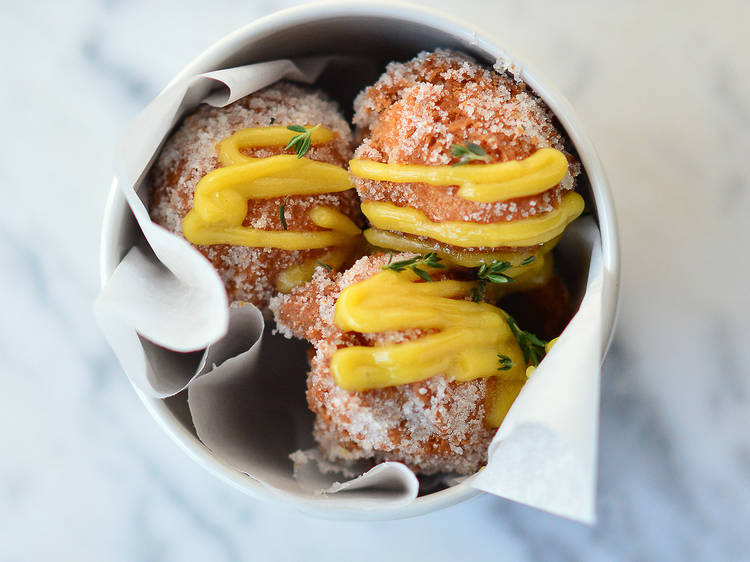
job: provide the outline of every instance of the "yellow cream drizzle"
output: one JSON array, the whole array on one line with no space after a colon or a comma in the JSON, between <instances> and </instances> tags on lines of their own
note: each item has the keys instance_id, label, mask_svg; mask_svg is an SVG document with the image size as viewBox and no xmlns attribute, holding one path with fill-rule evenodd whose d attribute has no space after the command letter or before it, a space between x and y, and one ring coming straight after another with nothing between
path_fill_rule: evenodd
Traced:
<instances>
[{"instance_id":1,"label":"yellow cream drizzle","mask_svg":"<svg viewBox=\"0 0 750 562\"><path fill-rule=\"evenodd\" d=\"M513 402L508 392L519 390L526 378L526 364L521 350L506 321L505 313L493 305L460 300L475 286L474 282L447 280L416 284L417 275L406 270L401 272L385 271L343 290L336 303L334 322L341 330L365 333L389 332L416 328L437 331L407 342L370 347L355 346L338 349L331 358L330 369L336 383L347 391L361 391L418 382L441 374L455 381L463 382L479 378L496 377L501 381L486 408L488 423L497 426L501 407L495 403ZM507 371L498 371L498 354L509 356L513 366Z\"/></svg>"},{"instance_id":2,"label":"yellow cream drizzle","mask_svg":"<svg viewBox=\"0 0 750 562\"><path fill-rule=\"evenodd\" d=\"M559 337L558 337L551 340L545 344L545 354L549 353L552 348L558 341ZM526 377L529 378L533 374L537 367L533 365L529 365L526 369Z\"/></svg>"},{"instance_id":3,"label":"yellow cream drizzle","mask_svg":"<svg viewBox=\"0 0 750 562\"><path fill-rule=\"evenodd\" d=\"M538 257L548 253L555 247L560 237L555 238L530 251L502 252L481 252L460 250L456 248L436 248L434 242L409 236L399 233L373 228L363 231L364 238L373 246L407 252L422 254L434 252L449 265L471 268L477 267L483 264L490 264L496 261L508 261L516 267L527 258L534 256ZM521 273L528 271L524 268ZM508 274L513 276L513 272Z\"/></svg>"},{"instance_id":4,"label":"yellow cream drizzle","mask_svg":"<svg viewBox=\"0 0 750 562\"><path fill-rule=\"evenodd\" d=\"M496 377L494 381L490 381L487 386L487 396L485 404L485 418L486 422L489 427L499 427L513 403L517 397L526 381L524 380L507 380Z\"/></svg>"},{"instance_id":5,"label":"yellow cream drizzle","mask_svg":"<svg viewBox=\"0 0 750 562\"><path fill-rule=\"evenodd\" d=\"M365 238L370 244L384 248L420 254L435 252L447 265L472 268L485 264L489 265L495 262L509 261L513 266L504 272L515 280L511 283L499 284L488 284L486 288L491 301L496 301L510 294L540 287L547 283L554 274L554 260L551 251L558 241L559 237L541 246L533 252L507 252L485 253L464 252L452 249L447 252L436 248L428 241L409 237L388 231L382 231L378 229L369 229L364 231ZM532 256L536 258L529 265L521 265L522 260Z\"/></svg>"},{"instance_id":6,"label":"yellow cream drizzle","mask_svg":"<svg viewBox=\"0 0 750 562\"><path fill-rule=\"evenodd\" d=\"M362 211L374 227L386 230L398 231L418 236L424 236L448 244L461 247L523 247L540 245L561 235L567 225L582 213L584 206L583 198L575 192L568 192L563 196L558 208L546 213L519 220L489 224L455 221L432 222L421 211L406 207L399 207L387 202L363 201L361 207Z\"/></svg>"},{"instance_id":7,"label":"yellow cream drizzle","mask_svg":"<svg viewBox=\"0 0 750 562\"><path fill-rule=\"evenodd\" d=\"M514 267L504 272L513 277L514 282L500 284L488 283L486 287L487 291L488 299L493 302L497 301L506 296L514 293L526 291L544 286L554 276L554 257L550 254L543 254L538 256L536 260L529 265L518 268Z\"/></svg>"},{"instance_id":8,"label":"yellow cream drizzle","mask_svg":"<svg viewBox=\"0 0 750 562\"><path fill-rule=\"evenodd\" d=\"M338 166L291 155L278 155L265 158L255 158L243 155L240 149L263 146L285 146L296 133L282 126L249 128L241 130L217 143L217 159L224 166L208 173L199 181L194 194L193 207L183 219L182 228L186 239L197 245L224 244L297 250L315 249L350 244L362 232L351 219L333 207L317 206L309 210L309 217L314 224L327 230L319 231L271 231L243 226L249 199L264 199L295 195L308 195L346 191L352 188L347 171ZM313 145L329 142L334 139L334 132L319 126L312 132L311 141Z\"/></svg>"},{"instance_id":9,"label":"yellow cream drizzle","mask_svg":"<svg viewBox=\"0 0 750 562\"><path fill-rule=\"evenodd\" d=\"M563 153L553 148L542 148L525 159L489 164L454 166L433 166L402 164L388 164L362 159L350 160L350 169L352 174L358 177L380 181L403 183L424 183L440 186L459 186L458 196L471 201L482 202L492 202L539 194L557 185L567 173L568 161Z\"/></svg>"},{"instance_id":10,"label":"yellow cream drizzle","mask_svg":"<svg viewBox=\"0 0 750 562\"><path fill-rule=\"evenodd\" d=\"M242 129L230 136L217 143L217 155L221 166L228 166L247 162L249 157L242 153L240 149L274 146L286 146L293 137L298 134L284 126L269 126L265 127L254 127ZM311 145L318 145L327 144L336 138L332 130L318 125L311 133Z\"/></svg>"},{"instance_id":11,"label":"yellow cream drizzle","mask_svg":"<svg viewBox=\"0 0 750 562\"><path fill-rule=\"evenodd\" d=\"M276 281L276 286L277 290L283 293L289 293L293 288L303 284L311 279L317 267L324 267L320 264L328 265L332 270L336 271L340 269L343 264L352 252L353 248L349 245L344 247L334 248L317 258L311 258L305 261L301 264L291 266L280 273Z\"/></svg>"}]
</instances>

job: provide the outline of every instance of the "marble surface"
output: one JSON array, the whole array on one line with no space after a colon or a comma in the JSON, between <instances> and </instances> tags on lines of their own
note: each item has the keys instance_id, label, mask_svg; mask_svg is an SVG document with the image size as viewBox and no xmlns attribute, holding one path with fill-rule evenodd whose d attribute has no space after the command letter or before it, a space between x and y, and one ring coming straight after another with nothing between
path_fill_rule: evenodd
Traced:
<instances>
[{"instance_id":1,"label":"marble surface","mask_svg":"<svg viewBox=\"0 0 750 562\"><path fill-rule=\"evenodd\" d=\"M288 560L477 559L481 556L517 560L750 560L750 351L744 346L748 336L747 243L750 238L750 125L749 4L741 0L706 3L677 1L559 2L536 0L435 1L433 5L484 27L556 82L578 110L599 151L612 182L621 226L624 288L618 333L604 367L598 525L590 528L487 495L441 512L408 521L366 524L321 521L250 499L215 479L177 449L144 410L94 324L90 304L98 289L98 237L115 140L129 121L187 61L231 29L291 3L282 1L146 2L76 0L63 3L5 2L0 27L2 149L0 153L0 284L4 308L0 323L0 381L0 560Z\"/></svg>"}]
</instances>

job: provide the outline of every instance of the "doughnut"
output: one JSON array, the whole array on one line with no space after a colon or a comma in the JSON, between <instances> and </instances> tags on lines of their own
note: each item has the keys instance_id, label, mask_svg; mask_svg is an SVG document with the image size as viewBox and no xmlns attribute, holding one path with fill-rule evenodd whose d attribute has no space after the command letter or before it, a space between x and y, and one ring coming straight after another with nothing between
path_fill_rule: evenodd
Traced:
<instances>
[{"instance_id":1,"label":"doughnut","mask_svg":"<svg viewBox=\"0 0 750 562\"><path fill-rule=\"evenodd\" d=\"M365 232L366 239L381 238L388 232L436 251L442 256L452 253L532 253L560 235L565 225L582 212L583 200L573 192L580 165L566 147L566 139L546 105L521 82L483 66L465 54L439 49L433 52L423 52L407 62L391 62L376 83L364 89L355 100L354 122L360 142L355 151L351 167L353 182L362 201L362 208L373 227ZM410 181L437 174L475 173L488 164L503 173L512 169L506 164L528 166L545 157L551 157L550 165L559 167L558 175L529 189L513 189L509 183L492 194L465 197L463 188L447 179L442 182ZM404 171L399 181L386 181L377 177ZM395 228L393 224L407 224L409 232ZM519 230L535 232L535 236L519 236ZM467 147L477 147L475 153L467 153ZM458 154L468 154L468 161Z\"/></svg>"},{"instance_id":2,"label":"doughnut","mask_svg":"<svg viewBox=\"0 0 750 562\"><path fill-rule=\"evenodd\" d=\"M336 356L341 350L368 349L378 352L439 334L435 328L419 328L371 332L351 330L340 327L336 309L341 306L342 292L384 273L384 266L416 255L403 253L394 255L376 254L361 258L349 269L341 273L318 270L309 283L272 299L270 307L274 314L277 330L285 336L306 339L312 344L314 351L307 380L307 398L310 409L315 413L314 436L323 454L329 461L347 463L359 460L402 462L420 474L433 474L441 472L473 473L486 463L488 447L497 427L488 421L488 408L501 383L506 385L502 417L524 383L526 367L514 339L507 353L518 363L521 375L502 382L493 376L457 381L446 372L405 384L387 385L362 391L347 390L333 373ZM427 289L457 278L456 272L446 269L432 270L430 284L417 279L415 284ZM385 282L388 287L406 273L387 271L394 277ZM499 311L493 307L465 301L465 308L482 306ZM465 293L454 298L469 301ZM493 347L492 362L497 361ZM403 362L396 369L407 368ZM498 373L493 363L491 372Z\"/></svg>"},{"instance_id":3,"label":"doughnut","mask_svg":"<svg viewBox=\"0 0 750 562\"><path fill-rule=\"evenodd\" d=\"M177 235L184 236L183 223L194 205L194 195L201 180L223 166L217 154L217 144L243 130L262 128L283 130L288 126L322 125L332 132L330 143L312 143L303 158L344 168L352 153L352 134L349 126L336 104L322 92L286 82L279 82L222 108L202 105L182 122L167 141L151 172L150 180L152 189L150 212L152 220ZM287 249L278 247L244 245L231 243L193 243L213 265L224 282L229 300L249 302L265 310L270 297L277 291L286 290L310 278L315 267L323 263L335 269L345 264L354 242L345 248L323 247ZM312 220L312 210L321 207L338 211L357 224L361 221L358 200L353 188L341 191L306 194L293 193L249 200L240 226L258 231L320 232L326 230ZM287 153L294 160L293 153L282 145L260 146L238 146L239 157L262 159Z\"/></svg>"},{"instance_id":4,"label":"doughnut","mask_svg":"<svg viewBox=\"0 0 750 562\"><path fill-rule=\"evenodd\" d=\"M335 325L334 316L336 302L342 290L381 271L390 256L380 254L361 258L348 270L340 274L318 270L310 283L271 300L277 328L286 337L298 337L310 341L315 351L308 376L307 398L310 409L315 413L314 436L325 457L332 462L350 462L364 459L376 461L396 460L423 474L451 471L470 473L478 469L486 460L487 448L495 432L484 423L484 402L487 392L487 379L480 379L466 383L453 382L442 376L435 376L425 381L361 392L350 392L337 385L330 371L331 357L338 348L357 345L378 345L415 340L425 332L418 329L368 334L344 331ZM412 254L397 254L393 259L408 257Z\"/></svg>"}]
</instances>

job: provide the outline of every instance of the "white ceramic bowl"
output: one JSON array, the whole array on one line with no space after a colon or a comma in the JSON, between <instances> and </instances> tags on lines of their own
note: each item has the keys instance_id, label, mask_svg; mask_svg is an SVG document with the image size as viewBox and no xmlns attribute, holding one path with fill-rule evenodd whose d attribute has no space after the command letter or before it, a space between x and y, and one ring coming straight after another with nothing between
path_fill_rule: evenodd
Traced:
<instances>
[{"instance_id":1,"label":"white ceramic bowl","mask_svg":"<svg viewBox=\"0 0 750 562\"><path fill-rule=\"evenodd\" d=\"M460 49L492 65L500 55L508 56L508 50L468 25L432 11L405 4L326 3L303 6L278 12L244 26L216 43L186 66L173 82L188 76L222 68L280 58L330 53L375 55L379 63L410 58L420 51L442 47ZM336 508L322 499L281 496L213 456L197 438L187 417L185 403L174 399L164 401L146 396L136 390L147 409L167 433L194 459L214 475L254 497L284 502L319 517L342 519L383 520L415 516L449 506L477 495L478 491L463 483L419 498L408 506L364 511ZM598 216L603 244L605 349L611 339L617 307L619 279L619 262L615 215L605 175L595 151L568 102L532 69L513 54L512 59L523 67L525 80L554 112L577 150L589 181L583 191ZM132 244L137 227L121 193L113 181L105 210L101 243L101 281L103 285Z\"/></svg>"}]
</instances>

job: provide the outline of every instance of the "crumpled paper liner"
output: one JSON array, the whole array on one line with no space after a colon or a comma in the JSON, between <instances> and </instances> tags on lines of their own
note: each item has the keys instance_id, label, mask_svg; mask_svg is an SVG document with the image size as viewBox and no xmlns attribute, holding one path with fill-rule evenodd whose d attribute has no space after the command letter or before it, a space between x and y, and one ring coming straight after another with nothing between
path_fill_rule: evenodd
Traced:
<instances>
[{"instance_id":1,"label":"crumpled paper liner","mask_svg":"<svg viewBox=\"0 0 750 562\"><path fill-rule=\"evenodd\" d=\"M557 514L586 522L595 520L595 495L599 408L600 364L606 343L602 323L602 291L603 273L599 232L591 219L579 219L566 230L561 252L571 254L576 259L579 270L588 271L585 294L579 310L524 386L490 445L488 466L472 478L471 485L476 488Z\"/></svg>"},{"instance_id":2,"label":"crumpled paper liner","mask_svg":"<svg viewBox=\"0 0 750 562\"><path fill-rule=\"evenodd\" d=\"M235 363L230 359L207 375L196 379L188 388L188 405L199 438L216 455L235 468L253 477L278 494L302 498L324 498L337 504L354 509L370 509L387 505L398 506L411 502L418 494L419 483L415 475L402 463L383 463L360 476L360 472L332 471L333 465L325 462L314 447L312 436L313 415L307 408L304 392L307 365L303 342L291 342L281 337L268 335L260 345L258 367L250 372L241 362ZM297 448L307 448L306 453L298 452L295 456L294 479L290 478L290 454ZM286 361L282 359L291 350L302 351Z\"/></svg>"},{"instance_id":3,"label":"crumpled paper liner","mask_svg":"<svg viewBox=\"0 0 750 562\"><path fill-rule=\"evenodd\" d=\"M144 110L122 139L117 161L117 182L144 236L123 258L93 305L99 324L132 383L147 395L164 399L187 389L188 404L197 436L217 457L265 485L270 491L306 502L316 499L354 510L396 507L415 501L420 482L404 464L383 462L360 476L335 471L315 451L311 433L312 417L304 401L305 360L299 343L264 333L263 315L251 305L229 307L221 280L209 262L186 241L151 222L146 205L148 197L143 181L164 140L182 116L203 101L219 108L284 78L313 84L327 65L346 64L345 57L315 57L293 61L280 60L215 71L186 79L168 87ZM603 349L600 242L595 223L590 219L571 225L558 248L589 273L581 309L519 395L490 447L488 466L467 480L473 487L581 521L593 522L600 363ZM290 452L307 449L294 455L294 465L289 459Z\"/></svg>"}]
</instances>

